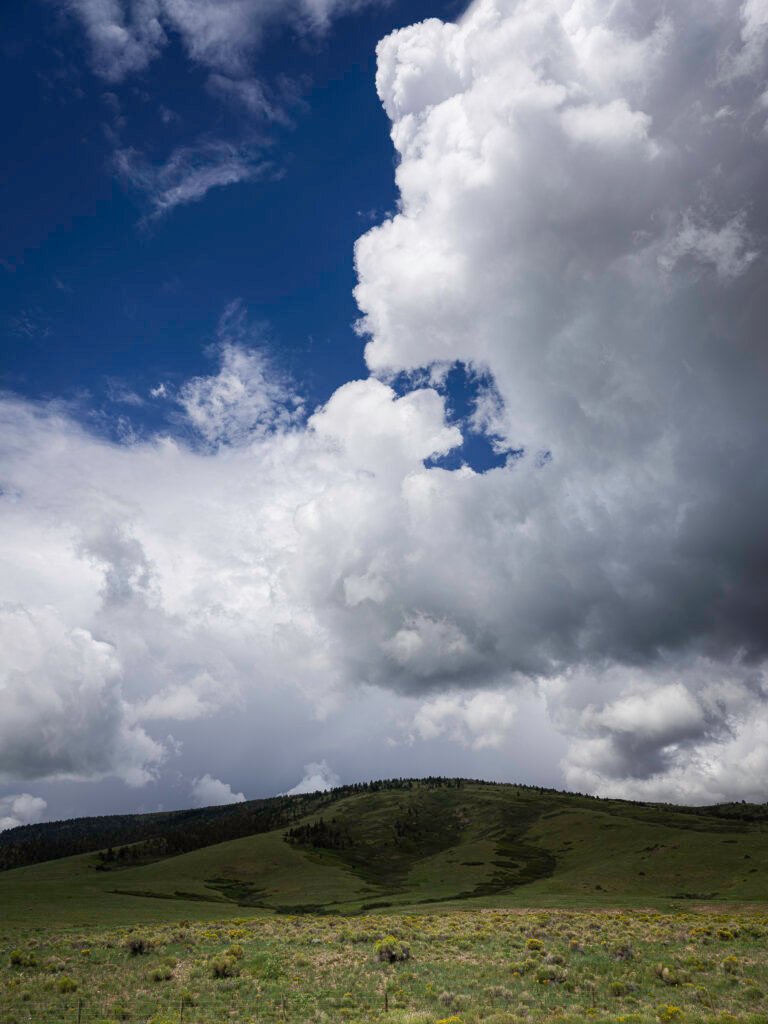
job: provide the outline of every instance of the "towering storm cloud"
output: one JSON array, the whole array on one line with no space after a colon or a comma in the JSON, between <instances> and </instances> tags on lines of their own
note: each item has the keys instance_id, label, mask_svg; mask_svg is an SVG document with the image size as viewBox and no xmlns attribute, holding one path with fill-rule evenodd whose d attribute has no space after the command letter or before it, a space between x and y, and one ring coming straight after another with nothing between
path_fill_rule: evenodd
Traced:
<instances>
[{"instance_id":1,"label":"towering storm cloud","mask_svg":"<svg viewBox=\"0 0 768 1024\"><path fill-rule=\"evenodd\" d=\"M465 523L450 537L460 572L482 595L477 602L453 586L433 618L458 627L473 655L491 651L496 665L552 680L552 708L559 717L575 701L568 724L595 739L580 743L567 771L572 782L592 787L616 777L632 792L686 763L694 791L707 773L696 768L696 752L707 743L706 762L716 766L720 745L742 735L739 714L763 716L766 599L768 475L765 468L766 272L768 105L765 72L768 9L761 3L506 2L482 0L454 26L431 21L395 33L380 44L377 83L400 158L400 212L358 242L359 301L369 367L380 375L461 358L491 371L504 404L477 409L502 445L518 453L510 467L471 484L459 502ZM457 480L434 477L434 512L452 519Z\"/></svg>"},{"instance_id":2,"label":"towering storm cloud","mask_svg":"<svg viewBox=\"0 0 768 1024\"><path fill-rule=\"evenodd\" d=\"M0 771L6 779L116 775L137 784L174 758L168 724L215 715L256 689L277 709L299 698L331 717L343 696L375 688L403 710L399 740L407 747L442 735L472 750L499 749L516 718L515 695L537 690L570 745L562 770L569 786L598 792L697 801L762 796L768 761L768 545L766 236L768 232L768 6L759 0L480 0L454 25L431 20L393 33L379 44L377 85L398 153L399 210L357 242L359 328L371 376L344 384L308 418L297 390L252 343L241 308L224 311L218 342L219 371L176 388L159 386L151 399L173 410L174 431L115 444L81 426L76 408L4 398L0 598L15 654L0 687L15 716L0 723ZM485 433L506 464L483 472L446 468L468 429ZM468 420L451 417L444 374L458 360L484 381ZM209 771L201 755L194 799L205 780L241 798ZM42 730L57 739L38 749Z\"/></svg>"}]
</instances>

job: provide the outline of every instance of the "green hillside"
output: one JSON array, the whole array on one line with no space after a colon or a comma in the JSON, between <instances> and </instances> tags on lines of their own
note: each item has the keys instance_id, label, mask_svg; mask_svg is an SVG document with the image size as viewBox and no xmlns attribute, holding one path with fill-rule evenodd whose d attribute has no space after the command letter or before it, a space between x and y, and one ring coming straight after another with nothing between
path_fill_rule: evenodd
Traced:
<instances>
[{"instance_id":1,"label":"green hillside","mask_svg":"<svg viewBox=\"0 0 768 1024\"><path fill-rule=\"evenodd\" d=\"M273 830L142 863L104 850L1 872L0 903L6 923L54 920L75 925L212 918L275 912L358 913L362 911L447 906L665 906L703 902L768 902L768 828L760 809L745 805L701 810L603 800L515 786L461 781L439 784L433 781L389 788L345 790L322 796L322 808Z\"/></svg>"}]
</instances>

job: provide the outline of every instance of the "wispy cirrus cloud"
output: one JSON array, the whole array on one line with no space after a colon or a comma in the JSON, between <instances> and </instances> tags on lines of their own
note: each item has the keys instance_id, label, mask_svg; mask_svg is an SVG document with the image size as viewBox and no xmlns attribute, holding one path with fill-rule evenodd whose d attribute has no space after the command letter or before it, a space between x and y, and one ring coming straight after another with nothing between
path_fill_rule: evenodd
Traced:
<instances>
[{"instance_id":1,"label":"wispy cirrus cloud","mask_svg":"<svg viewBox=\"0 0 768 1024\"><path fill-rule=\"evenodd\" d=\"M144 220L157 220L177 207L202 200L210 190L234 184L254 181L267 175L272 165L264 159L258 147L219 140L209 140L175 149L165 161L155 164L134 148L118 149L115 154L115 167L120 180L138 193L149 209Z\"/></svg>"},{"instance_id":2,"label":"wispy cirrus cloud","mask_svg":"<svg viewBox=\"0 0 768 1024\"><path fill-rule=\"evenodd\" d=\"M167 36L160 19L161 5L155 0L133 0L129 4L118 0L63 0L60 6L74 14L82 24L89 46L92 67L95 73L109 82L119 82L129 74L143 70L161 51L167 42Z\"/></svg>"},{"instance_id":3,"label":"wispy cirrus cloud","mask_svg":"<svg viewBox=\"0 0 768 1024\"><path fill-rule=\"evenodd\" d=\"M390 0L53 0L74 16L81 25L87 40L91 67L98 76L115 86L133 74L142 72L159 57L173 36L179 38L189 61L210 71L207 85L210 93L245 109L253 116L274 122L288 121L287 109L297 100L289 83L279 81L274 88L258 74L257 57L266 28L276 25L288 25L298 34L320 36L329 29L334 19L375 4L384 5Z\"/></svg>"},{"instance_id":4,"label":"wispy cirrus cloud","mask_svg":"<svg viewBox=\"0 0 768 1024\"><path fill-rule=\"evenodd\" d=\"M272 76L260 74L258 56L267 27L285 25L300 35L322 36L336 18L384 0L49 0L69 12L85 33L91 69L112 88L104 97L114 117L106 131L115 148L115 162L120 179L143 196L149 207L145 222L159 218L179 206L201 200L213 189L259 178L269 170L257 147L246 141L209 138L179 146L158 163L143 152L122 142L128 120L121 112L119 86L133 75L143 73L163 52L172 38L179 40L189 62L207 73L204 90L237 111L249 123L291 126L290 111L300 103L301 85L279 71ZM159 95L159 112L163 123L181 122Z\"/></svg>"},{"instance_id":5,"label":"wispy cirrus cloud","mask_svg":"<svg viewBox=\"0 0 768 1024\"><path fill-rule=\"evenodd\" d=\"M26 308L8 320L8 327L11 334L17 337L31 340L42 339L50 336L52 332L48 318L42 311L36 308Z\"/></svg>"},{"instance_id":6,"label":"wispy cirrus cloud","mask_svg":"<svg viewBox=\"0 0 768 1024\"><path fill-rule=\"evenodd\" d=\"M267 121L283 124L291 124L286 108L295 105L298 101L297 90L284 81L278 93L256 77L233 78L215 71L208 77L207 86L209 93L236 104L250 113Z\"/></svg>"},{"instance_id":7,"label":"wispy cirrus cloud","mask_svg":"<svg viewBox=\"0 0 768 1024\"><path fill-rule=\"evenodd\" d=\"M239 77L248 74L251 59L262 43L263 33L269 25L281 22L289 24L298 32L320 33L326 30L335 18L387 0L59 0L60 4L76 16L86 33L93 70L107 81L118 82L130 74L141 70L158 57L168 42L170 32L178 35L189 58L205 67Z\"/></svg>"}]
</instances>

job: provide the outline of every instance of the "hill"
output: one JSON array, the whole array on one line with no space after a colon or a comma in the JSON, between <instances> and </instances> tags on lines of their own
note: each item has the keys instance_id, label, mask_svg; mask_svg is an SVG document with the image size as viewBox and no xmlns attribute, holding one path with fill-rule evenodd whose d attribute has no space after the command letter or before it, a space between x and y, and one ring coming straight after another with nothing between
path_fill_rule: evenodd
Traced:
<instances>
[{"instance_id":1,"label":"hill","mask_svg":"<svg viewBox=\"0 0 768 1024\"><path fill-rule=\"evenodd\" d=\"M304 796L171 814L89 819L17 829L0 837L7 860L40 857L44 851L67 850L67 843L90 844L89 852L7 870L0 874L0 903L7 921L52 920L81 924L237 916L270 912L340 912L444 906L608 906L768 900L768 820L765 806L741 804L707 808L689 808L600 799L536 788L461 780L426 779L375 783Z\"/></svg>"}]
</instances>

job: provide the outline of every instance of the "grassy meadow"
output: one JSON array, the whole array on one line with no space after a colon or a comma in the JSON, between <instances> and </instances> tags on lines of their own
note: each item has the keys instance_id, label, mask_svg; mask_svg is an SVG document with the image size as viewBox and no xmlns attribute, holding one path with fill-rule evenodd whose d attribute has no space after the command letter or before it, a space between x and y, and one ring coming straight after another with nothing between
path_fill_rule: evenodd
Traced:
<instances>
[{"instance_id":1,"label":"grassy meadow","mask_svg":"<svg viewBox=\"0 0 768 1024\"><path fill-rule=\"evenodd\" d=\"M745 909L697 912L520 910L508 909L346 917L331 915L267 915L223 921L58 931L54 928L15 929L1 936L0 1017L1 1024L84 1022L119 1022L213 1024L224 1022L380 1022L386 1024L509 1024L526 1021L571 1024L584 1021L643 1024L655 1022L765 1022L768 1018L768 915ZM408 957L389 963L388 955Z\"/></svg>"},{"instance_id":2,"label":"grassy meadow","mask_svg":"<svg viewBox=\"0 0 768 1024\"><path fill-rule=\"evenodd\" d=\"M328 794L311 814L289 812L283 827L153 859L158 839L107 855L103 849L0 871L0 1024L116 1024L208 1024L264 1022L307 1024L498 1024L599 1022L645 1024L672 1022L768 1022L768 829L764 807L684 808L601 800L519 787L466 782L443 785L400 782L398 788ZM55 826L47 825L43 836L56 843ZM34 826L25 836L40 841Z\"/></svg>"}]
</instances>

